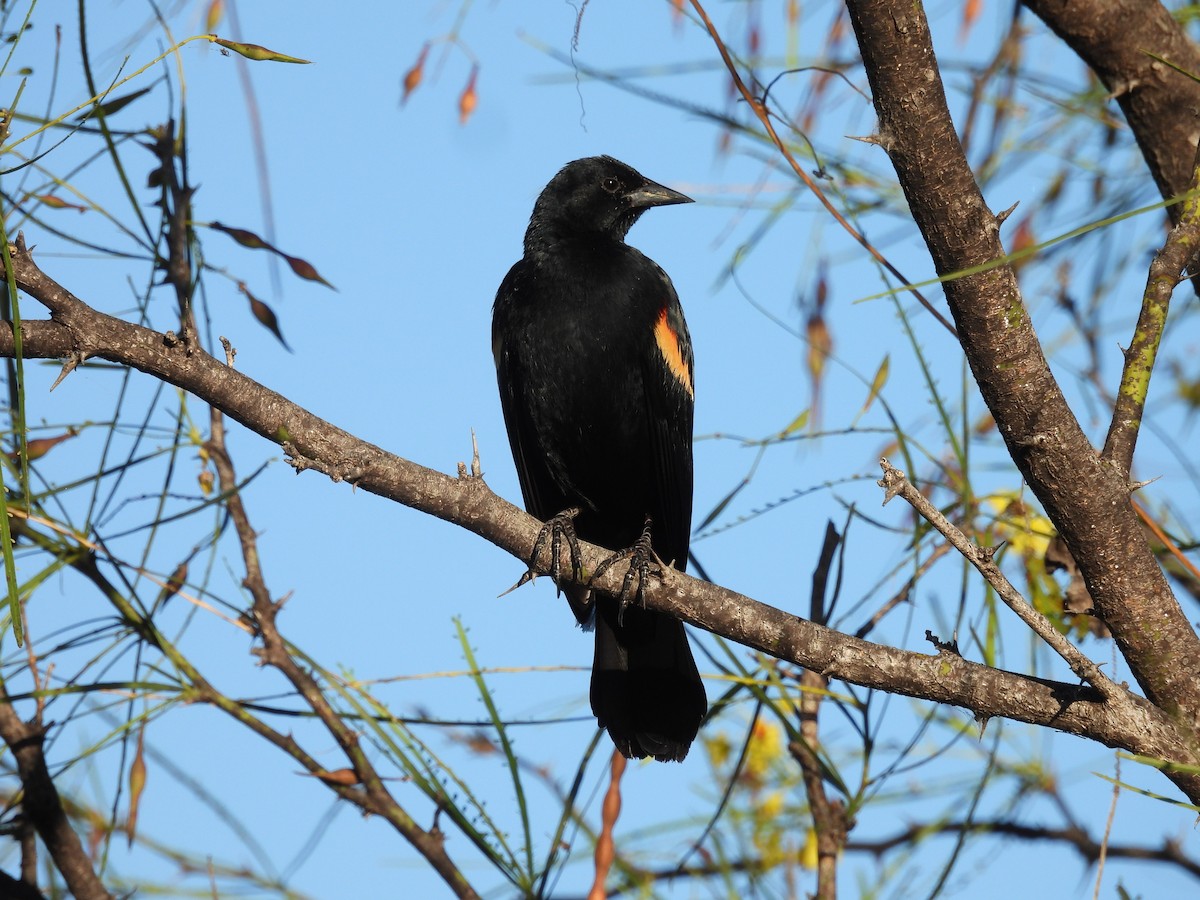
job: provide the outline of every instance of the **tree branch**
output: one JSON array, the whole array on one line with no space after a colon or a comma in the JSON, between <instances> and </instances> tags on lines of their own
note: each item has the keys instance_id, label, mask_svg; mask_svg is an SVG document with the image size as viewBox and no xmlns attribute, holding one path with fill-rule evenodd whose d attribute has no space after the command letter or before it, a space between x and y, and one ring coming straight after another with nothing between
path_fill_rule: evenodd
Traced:
<instances>
[{"instance_id":1,"label":"tree branch","mask_svg":"<svg viewBox=\"0 0 1200 900\"><path fill-rule=\"evenodd\" d=\"M1185 270L1192 265L1200 248L1200 198L1195 193L1200 187L1200 153L1195 158L1195 169L1188 188L1192 195L1171 209L1177 212L1177 221L1150 265L1139 316L1130 345L1125 352L1125 360L1112 418L1102 454L1104 459L1112 462L1127 479L1130 475L1135 447L1142 422L1153 368L1165 329L1171 297Z\"/></svg>"},{"instance_id":2,"label":"tree branch","mask_svg":"<svg viewBox=\"0 0 1200 900\"><path fill-rule=\"evenodd\" d=\"M365 793L354 801L366 812L372 812L387 820L429 863L458 897L477 900L478 895L446 851L444 838L439 831L422 829L390 793L360 743L357 732L350 728L329 702L316 679L295 660L277 626L277 617L283 603L273 603L267 587L257 547L257 536L242 502L233 465L226 448L223 414L213 407L211 411L211 436L206 446L210 451L238 538L247 572L243 584L251 595L254 620L263 643L260 655L264 663L277 669L292 685L333 737L352 766ZM224 338L230 365L234 354Z\"/></svg>"},{"instance_id":3,"label":"tree branch","mask_svg":"<svg viewBox=\"0 0 1200 900\"><path fill-rule=\"evenodd\" d=\"M1076 675L1096 688L1106 700L1117 706L1126 701L1127 692L1108 678L1095 663L1067 640L1046 617L1035 609L1025 600L993 561L994 547L990 552L975 545L928 500L907 478L904 472L894 467L884 458L879 461L885 476L877 483L885 489L885 504L894 496L899 495L954 546L965 559L973 565L993 588L1002 601L1033 631L1068 664Z\"/></svg>"}]
</instances>

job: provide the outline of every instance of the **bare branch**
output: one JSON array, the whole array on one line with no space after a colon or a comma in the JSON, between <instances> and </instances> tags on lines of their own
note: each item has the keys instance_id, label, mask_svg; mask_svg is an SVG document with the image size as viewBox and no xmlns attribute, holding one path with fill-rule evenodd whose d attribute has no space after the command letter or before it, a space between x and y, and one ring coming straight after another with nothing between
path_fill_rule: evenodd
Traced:
<instances>
[{"instance_id":1,"label":"bare branch","mask_svg":"<svg viewBox=\"0 0 1200 900\"><path fill-rule=\"evenodd\" d=\"M1128 479L1159 345L1165 329L1171 297L1185 270L1192 265L1200 249L1200 188L1200 155L1196 156L1196 168L1189 186L1190 196L1175 208L1178 212L1177 220L1150 266L1139 316L1130 345L1127 350L1114 410L1102 456L1113 464Z\"/></svg>"}]
</instances>

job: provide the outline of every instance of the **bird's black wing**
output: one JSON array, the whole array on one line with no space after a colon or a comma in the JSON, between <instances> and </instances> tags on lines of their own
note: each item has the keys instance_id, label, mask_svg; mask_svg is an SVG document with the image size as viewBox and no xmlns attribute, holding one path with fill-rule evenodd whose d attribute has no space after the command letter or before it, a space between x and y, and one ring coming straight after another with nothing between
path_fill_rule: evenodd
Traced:
<instances>
[{"instance_id":1,"label":"bird's black wing","mask_svg":"<svg viewBox=\"0 0 1200 900\"><path fill-rule=\"evenodd\" d=\"M661 558L682 570L686 567L690 538L693 482L692 439L694 404L692 345L676 292L667 275L656 265L647 261L654 269L655 278L647 279L647 289L653 292L657 312L653 324L653 350L644 355L643 381L646 401L644 405L653 471L651 481L653 492L651 508L653 545Z\"/></svg>"},{"instance_id":2,"label":"bird's black wing","mask_svg":"<svg viewBox=\"0 0 1200 900\"><path fill-rule=\"evenodd\" d=\"M526 508L534 516L544 520L562 511L569 505L548 468L546 456L538 445L526 381L527 369L518 364L519 348L510 344L518 338L511 295L523 278L523 261L513 266L500 286L494 308L492 335L493 350L503 414Z\"/></svg>"}]
</instances>

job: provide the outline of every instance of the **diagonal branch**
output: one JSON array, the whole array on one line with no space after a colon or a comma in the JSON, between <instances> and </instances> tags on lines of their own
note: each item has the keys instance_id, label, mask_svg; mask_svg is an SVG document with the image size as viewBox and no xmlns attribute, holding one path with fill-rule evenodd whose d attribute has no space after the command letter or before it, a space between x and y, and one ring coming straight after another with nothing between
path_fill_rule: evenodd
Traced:
<instances>
[{"instance_id":1,"label":"diagonal branch","mask_svg":"<svg viewBox=\"0 0 1200 900\"><path fill-rule=\"evenodd\" d=\"M361 745L356 731L350 728L329 702L315 678L295 660L277 626L277 616L283 604L272 601L266 584L257 547L257 536L242 502L232 461L226 448L223 414L213 407L210 419L210 438L206 445L214 462L222 491L228 494L227 507L236 530L246 570L243 584L251 595L254 620L263 643L260 655L264 663L275 668L285 676L334 738L351 765L366 795L357 800L361 808L384 818L424 857L459 898L479 898L477 894L445 849L444 839L439 831L422 829L391 794ZM234 354L224 339L230 364Z\"/></svg>"},{"instance_id":2,"label":"diagonal branch","mask_svg":"<svg viewBox=\"0 0 1200 900\"><path fill-rule=\"evenodd\" d=\"M1097 689L1108 702L1118 705L1127 701L1127 692L1106 676L1095 663L1067 640L1045 616L1032 607L1016 589L993 561L995 547L989 551L977 546L908 480L904 472L892 466L887 459L880 459L880 466L885 474L878 484L885 489L885 504L894 496L899 495L906 501L959 551L981 574L1007 606L1071 667L1073 673Z\"/></svg>"}]
</instances>

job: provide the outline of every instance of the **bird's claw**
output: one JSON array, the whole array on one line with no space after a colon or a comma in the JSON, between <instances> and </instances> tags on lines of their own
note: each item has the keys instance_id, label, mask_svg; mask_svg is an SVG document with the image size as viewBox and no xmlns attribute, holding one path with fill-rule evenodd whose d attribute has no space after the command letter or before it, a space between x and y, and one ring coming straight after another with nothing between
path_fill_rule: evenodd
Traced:
<instances>
[{"instance_id":1,"label":"bird's claw","mask_svg":"<svg viewBox=\"0 0 1200 900\"><path fill-rule=\"evenodd\" d=\"M570 507L547 520L538 534L529 558L529 567L520 580L518 586L534 579L537 574L536 563L548 539L550 543L551 561L549 573L555 583L557 589L561 593L560 579L563 574L561 552L565 540L570 562L570 575L572 580L577 580L582 576L583 568L580 546L575 531L573 521L581 512L580 507Z\"/></svg>"},{"instance_id":2,"label":"bird's claw","mask_svg":"<svg viewBox=\"0 0 1200 900\"><path fill-rule=\"evenodd\" d=\"M615 552L600 563L589 581L590 585L616 563L623 560L630 560L617 597L619 603L618 624L623 624L624 610L636 599L641 606L645 606L645 586L648 579L654 575L661 576L663 564L655 552L651 544L651 521L647 518L642 532L632 546ZM637 585L636 592L631 596L631 589L636 578Z\"/></svg>"}]
</instances>

